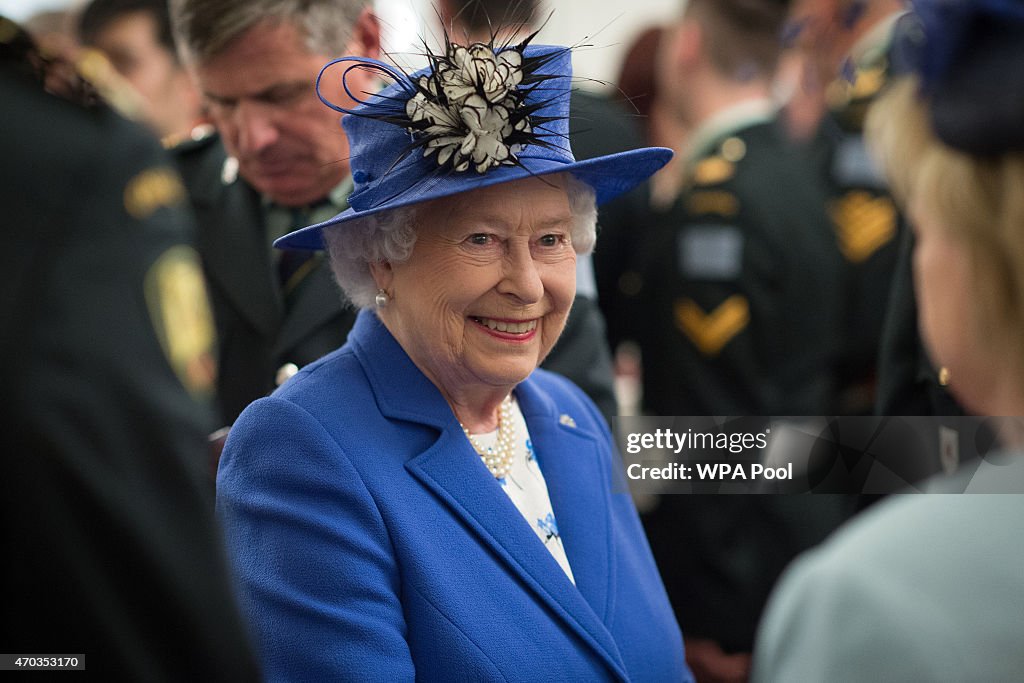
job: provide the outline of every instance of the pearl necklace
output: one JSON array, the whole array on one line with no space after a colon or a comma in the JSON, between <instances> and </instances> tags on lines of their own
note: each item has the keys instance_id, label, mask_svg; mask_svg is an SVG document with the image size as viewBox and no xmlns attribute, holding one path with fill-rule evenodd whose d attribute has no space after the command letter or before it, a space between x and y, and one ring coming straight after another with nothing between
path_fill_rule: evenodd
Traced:
<instances>
[{"instance_id":1,"label":"pearl necklace","mask_svg":"<svg viewBox=\"0 0 1024 683\"><path fill-rule=\"evenodd\" d=\"M493 449L483 447L464 425L460 424L469 441L488 469L496 479L502 479L509 473L513 465L515 440L515 425L512 419L511 404L512 406L510 395L502 403L499 409L497 443Z\"/></svg>"}]
</instances>

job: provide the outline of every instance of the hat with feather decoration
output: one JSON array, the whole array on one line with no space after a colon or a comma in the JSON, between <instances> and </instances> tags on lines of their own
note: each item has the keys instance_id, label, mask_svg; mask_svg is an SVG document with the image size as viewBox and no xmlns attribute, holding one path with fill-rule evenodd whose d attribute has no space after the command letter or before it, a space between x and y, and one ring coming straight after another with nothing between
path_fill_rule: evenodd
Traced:
<instances>
[{"instance_id":1,"label":"hat with feather decoration","mask_svg":"<svg viewBox=\"0 0 1024 683\"><path fill-rule=\"evenodd\" d=\"M444 55L428 55L429 66L410 75L384 62L360 57L342 57L323 67L316 87L332 67L344 65L342 80L351 69L372 69L392 82L380 92L361 100L346 87L345 91L359 104L349 110L321 98L325 104L343 114L342 124L350 143L350 165L354 186L347 210L325 222L297 230L275 241L275 247L290 249L323 249L322 229L386 211L523 178L568 172L593 188L599 204L637 186L664 165L673 154L665 148L644 148L578 161L572 155L568 138L569 104L572 81L570 48L529 45L531 37L516 45L473 44L465 47L446 40Z\"/></svg>"}]
</instances>

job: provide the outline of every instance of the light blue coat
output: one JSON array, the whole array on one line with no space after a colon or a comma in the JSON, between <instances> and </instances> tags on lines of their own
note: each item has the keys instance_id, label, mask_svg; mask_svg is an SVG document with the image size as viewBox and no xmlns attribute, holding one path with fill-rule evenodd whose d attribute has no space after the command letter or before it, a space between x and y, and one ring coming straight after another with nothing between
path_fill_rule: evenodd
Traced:
<instances>
[{"instance_id":1,"label":"light blue coat","mask_svg":"<svg viewBox=\"0 0 1024 683\"><path fill-rule=\"evenodd\" d=\"M219 468L217 505L239 581L242 606L249 617L269 680L446 681L688 681L681 636L630 497L612 479L617 476L608 428L589 399L565 379L538 369L515 390L547 483L564 546L578 585L573 585L472 449L451 409L371 311L363 311L345 346L306 368L272 396L249 405L233 427Z\"/></svg>"}]
</instances>

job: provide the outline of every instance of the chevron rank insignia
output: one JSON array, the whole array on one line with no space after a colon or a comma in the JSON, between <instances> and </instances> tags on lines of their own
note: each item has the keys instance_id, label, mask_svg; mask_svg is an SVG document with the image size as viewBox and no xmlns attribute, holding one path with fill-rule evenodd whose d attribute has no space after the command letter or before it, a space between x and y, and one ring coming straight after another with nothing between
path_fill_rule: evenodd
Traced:
<instances>
[{"instance_id":1,"label":"chevron rank insignia","mask_svg":"<svg viewBox=\"0 0 1024 683\"><path fill-rule=\"evenodd\" d=\"M885 196L876 196L869 192L857 190L849 192L831 205L830 212L836 227L840 250L850 263L860 263L868 259L880 248L892 240L896 233L897 225L897 212L891 200Z\"/></svg>"},{"instance_id":2,"label":"chevron rank insignia","mask_svg":"<svg viewBox=\"0 0 1024 683\"><path fill-rule=\"evenodd\" d=\"M683 299L675 304L676 325L692 342L704 356L717 356L722 349L748 325L750 318L749 303L744 296L736 294L731 296L710 313L706 313L700 306L690 299Z\"/></svg>"}]
</instances>

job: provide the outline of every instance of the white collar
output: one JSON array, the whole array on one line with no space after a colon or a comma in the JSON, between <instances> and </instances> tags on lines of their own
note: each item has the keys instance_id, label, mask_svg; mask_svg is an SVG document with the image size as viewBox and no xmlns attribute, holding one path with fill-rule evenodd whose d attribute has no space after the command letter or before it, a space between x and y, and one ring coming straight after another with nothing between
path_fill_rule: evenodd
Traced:
<instances>
[{"instance_id":1,"label":"white collar","mask_svg":"<svg viewBox=\"0 0 1024 683\"><path fill-rule=\"evenodd\" d=\"M686 153L687 166L705 156L721 139L728 136L732 133L751 126L772 120L777 112L778 104L768 97L747 99L718 111L699 125L690 138Z\"/></svg>"}]
</instances>

